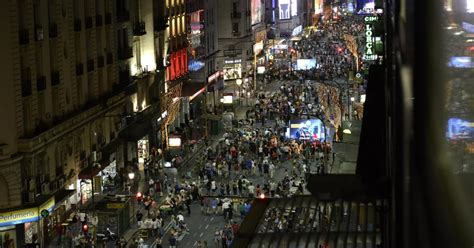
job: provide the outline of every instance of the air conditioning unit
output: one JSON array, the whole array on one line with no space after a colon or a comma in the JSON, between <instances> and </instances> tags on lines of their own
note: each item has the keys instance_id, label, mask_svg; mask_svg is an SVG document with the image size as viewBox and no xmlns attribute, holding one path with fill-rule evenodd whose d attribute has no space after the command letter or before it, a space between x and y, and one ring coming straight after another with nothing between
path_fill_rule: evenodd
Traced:
<instances>
[{"instance_id":1,"label":"air conditioning unit","mask_svg":"<svg viewBox=\"0 0 474 248\"><path fill-rule=\"evenodd\" d=\"M100 152L96 152L96 156L97 160L95 161L101 161L102 159L102 153Z\"/></svg>"},{"instance_id":2,"label":"air conditioning unit","mask_svg":"<svg viewBox=\"0 0 474 248\"><path fill-rule=\"evenodd\" d=\"M39 179L40 177L40 183L41 183L45 182L45 178L46 178L44 174L42 175L40 175Z\"/></svg>"},{"instance_id":3,"label":"air conditioning unit","mask_svg":"<svg viewBox=\"0 0 474 248\"><path fill-rule=\"evenodd\" d=\"M41 194L49 194L50 192L50 186L49 182L47 183L43 183L41 186Z\"/></svg>"},{"instance_id":4,"label":"air conditioning unit","mask_svg":"<svg viewBox=\"0 0 474 248\"><path fill-rule=\"evenodd\" d=\"M92 162L96 162L97 160L97 153L98 152L94 151L91 153Z\"/></svg>"},{"instance_id":5,"label":"air conditioning unit","mask_svg":"<svg viewBox=\"0 0 474 248\"><path fill-rule=\"evenodd\" d=\"M37 28L36 31L36 37L38 41L42 41L44 38L44 33L42 28Z\"/></svg>"}]
</instances>

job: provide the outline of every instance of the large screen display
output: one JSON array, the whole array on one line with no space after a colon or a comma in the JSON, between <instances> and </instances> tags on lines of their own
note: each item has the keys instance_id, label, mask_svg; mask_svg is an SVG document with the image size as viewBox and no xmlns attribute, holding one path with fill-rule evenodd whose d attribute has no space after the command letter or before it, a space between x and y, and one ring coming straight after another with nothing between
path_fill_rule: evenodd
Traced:
<instances>
[{"instance_id":1,"label":"large screen display","mask_svg":"<svg viewBox=\"0 0 474 248\"><path fill-rule=\"evenodd\" d=\"M317 67L316 59L298 59L296 65L296 70L308 70Z\"/></svg>"},{"instance_id":2,"label":"large screen display","mask_svg":"<svg viewBox=\"0 0 474 248\"><path fill-rule=\"evenodd\" d=\"M357 11L360 13L372 13L374 12L375 4L375 0L357 0Z\"/></svg>"},{"instance_id":3,"label":"large screen display","mask_svg":"<svg viewBox=\"0 0 474 248\"><path fill-rule=\"evenodd\" d=\"M287 137L291 139L304 140L324 140L325 133L325 129L322 123L319 119L310 119L308 120L291 120L290 123L289 132L287 132Z\"/></svg>"},{"instance_id":4,"label":"large screen display","mask_svg":"<svg viewBox=\"0 0 474 248\"><path fill-rule=\"evenodd\" d=\"M239 63L237 64L225 64L223 68L224 78L224 80L232 80L242 78L242 71L241 64Z\"/></svg>"},{"instance_id":5,"label":"large screen display","mask_svg":"<svg viewBox=\"0 0 474 248\"><path fill-rule=\"evenodd\" d=\"M474 122L472 122L465 120L457 118L450 118L448 121L447 133L446 134L447 138L452 139L474 139Z\"/></svg>"},{"instance_id":6,"label":"large screen display","mask_svg":"<svg viewBox=\"0 0 474 248\"><path fill-rule=\"evenodd\" d=\"M262 5L261 0L251 0L251 25L257 24L261 22L262 20Z\"/></svg>"},{"instance_id":7,"label":"large screen display","mask_svg":"<svg viewBox=\"0 0 474 248\"><path fill-rule=\"evenodd\" d=\"M291 12L290 11L290 0L280 0L279 3L279 19L290 19L291 15L290 17Z\"/></svg>"},{"instance_id":8,"label":"large screen display","mask_svg":"<svg viewBox=\"0 0 474 248\"><path fill-rule=\"evenodd\" d=\"M474 68L474 64L471 57L451 57L449 62L448 65L448 66L456 68Z\"/></svg>"}]
</instances>

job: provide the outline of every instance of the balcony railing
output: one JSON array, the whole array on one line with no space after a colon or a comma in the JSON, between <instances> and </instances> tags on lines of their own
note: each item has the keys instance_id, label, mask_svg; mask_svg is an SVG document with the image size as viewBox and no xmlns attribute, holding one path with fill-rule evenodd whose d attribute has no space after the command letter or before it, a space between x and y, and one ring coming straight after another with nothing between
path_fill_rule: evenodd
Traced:
<instances>
[{"instance_id":1,"label":"balcony railing","mask_svg":"<svg viewBox=\"0 0 474 248\"><path fill-rule=\"evenodd\" d=\"M32 94L32 90L31 81L32 80L26 79L22 81L22 96L25 97L30 96Z\"/></svg>"},{"instance_id":2,"label":"balcony railing","mask_svg":"<svg viewBox=\"0 0 474 248\"><path fill-rule=\"evenodd\" d=\"M121 10L123 11L118 11L117 14L117 22L125 22L130 20L130 14L128 10Z\"/></svg>"},{"instance_id":3,"label":"balcony railing","mask_svg":"<svg viewBox=\"0 0 474 248\"><path fill-rule=\"evenodd\" d=\"M96 15L96 20L95 24L96 22L96 27L99 27L103 25L103 19L102 15Z\"/></svg>"},{"instance_id":4,"label":"balcony railing","mask_svg":"<svg viewBox=\"0 0 474 248\"><path fill-rule=\"evenodd\" d=\"M88 17L86 18L86 22L85 26L86 24L86 29L89 29L93 27L93 21L92 17Z\"/></svg>"},{"instance_id":5,"label":"balcony railing","mask_svg":"<svg viewBox=\"0 0 474 248\"><path fill-rule=\"evenodd\" d=\"M105 18L105 24L107 25L111 24L112 20L112 14L110 13L106 13Z\"/></svg>"},{"instance_id":6,"label":"balcony railing","mask_svg":"<svg viewBox=\"0 0 474 248\"><path fill-rule=\"evenodd\" d=\"M98 68L102 68L104 65L104 58L103 56L99 56L97 59L97 66Z\"/></svg>"},{"instance_id":7,"label":"balcony railing","mask_svg":"<svg viewBox=\"0 0 474 248\"><path fill-rule=\"evenodd\" d=\"M133 26L133 35L136 36L141 36L146 34L145 23L146 22L135 22Z\"/></svg>"},{"instance_id":8,"label":"balcony railing","mask_svg":"<svg viewBox=\"0 0 474 248\"><path fill-rule=\"evenodd\" d=\"M60 75L59 71L54 71L52 72L51 73L51 85L53 86L55 85L59 85L60 83Z\"/></svg>"},{"instance_id":9,"label":"balcony railing","mask_svg":"<svg viewBox=\"0 0 474 248\"><path fill-rule=\"evenodd\" d=\"M79 19L75 19L74 22L74 31L81 31L82 29L82 21Z\"/></svg>"},{"instance_id":10,"label":"balcony railing","mask_svg":"<svg viewBox=\"0 0 474 248\"><path fill-rule=\"evenodd\" d=\"M84 67L82 63L78 63L77 65L76 63L76 75L78 76L83 75L84 71Z\"/></svg>"},{"instance_id":11,"label":"balcony railing","mask_svg":"<svg viewBox=\"0 0 474 248\"><path fill-rule=\"evenodd\" d=\"M125 60L130 58L133 57L133 52L131 47L127 47L123 48L119 48L118 55L118 59L121 60Z\"/></svg>"},{"instance_id":12,"label":"balcony railing","mask_svg":"<svg viewBox=\"0 0 474 248\"><path fill-rule=\"evenodd\" d=\"M28 44L29 42L29 33L27 29L21 29L19 32L19 41L21 45Z\"/></svg>"},{"instance_id":13,"label":"balcony railing","mask_svg":"<svg viewBox=\"0 0 474 248\"><path fill-rule=\"evenodd\" d=\"M53 23L49 25L49 37L52 38L56 38L58 35L58 25L55 23Z\"/></svg>"},{"instance_id":14,"label":"balcony railing","mask_svg":"<svg viewBox=\"0 0 474 248\"><path fill-rule=\"evenodd\" d=\"M87 72L90 72L94 70L94 61L93 59L89 59L87 62Z\"/></svg>"},{"instance_id":15,"label":"balcony railing","mask_svg":"<svg viewBox=\"0 0 474 248\"><path fill-rule=\"evenodd\" d=\"M41 76L37 78L37 91L42 91L46 89L46 78L45 76Z\"/></svg>"},{"instance_id":16,"label":"balcony railing","mask_svg":"<svg viewBox=\"0 0 474 248\"><path fill-rule=\"evenodd\" d=\"M128 70L122 70L124 71L119 71L119 84L127 84L131 82L131 80L130 71Z\"/></svg>"},{"instance_id":17,"label":"balcony railing","mask_svg":"<svg viewBox=\"0 0 474 248\"><path fill-rule=\"evenodd\" d=\"M113 63L113 54L112 53L108 53L107 56L107 61L106 61L108 65Z\"/></svg>"}]
</instances>

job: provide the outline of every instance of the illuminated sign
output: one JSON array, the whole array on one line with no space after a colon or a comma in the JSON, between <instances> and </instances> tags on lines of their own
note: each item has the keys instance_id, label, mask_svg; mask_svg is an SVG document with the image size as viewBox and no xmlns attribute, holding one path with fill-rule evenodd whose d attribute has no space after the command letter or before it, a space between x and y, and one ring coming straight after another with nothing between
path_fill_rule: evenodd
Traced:
<instances>
[{"instance_id":1,"label":"illuminated sign","mask_svg":"<svg viewBox=\"0 0 474 248\"><path fill-rule=\"evenodd\" d=\"M193 95L189 97L189 101L191 101L202 93L206 90L206 87L201 88L198 92L197 92L193 94Z\"/></svg>"},{"instance_id":2,"label":"illuminated sign","mask_svg":"<svg viewBox=\"0 0 474 248\"><path fill-rule=\"evenodd\" d=\"M263 49L264 45L263 41L262 41L255 43L253 46L253 50L254 54L259 54Z\"/></svg>"},{"instance_id":3,"label":"illuminated sign","mask_svg":"<svg viewBox=\"0 0 474 248\"><path fill-rule=\"evenodd\" d=\"M279 3L279 19L290 19L290 0L280 0Z\"/></svg>"},{"instance_id":4,"label":"illuminated sign","mask_svg":"<svg viewBox=\"0 0 474 248\"><path fill-rule=\"evenodd\" d=\"M266 70L265 66L258 66L257 69L257 74L264 74L265 72L265 68Z\"/></svg>"},{"instance_id":5,"label":"illuminated sign","mask_svg":"<svg viewBox=\"0 0 474 248\"><path fill-rule=\"evenodd\" d=\"M291 7L290 5L291 11L291 16L297 16L298 11L296 10L298 9L297 4L297 0L291 0Z\"/></svg>"},{"instance_id":6,"label":"illuminated sign","mask_svg":"<svg viewBox=\"0 0 474 248\"><path fill-rule=\"evenodd\" d=\"M262 20L262 4L261 0L251 0L251 25L257 24L261 22Z\"/></svg>"},{"instance_id":7,"label":"illuminated sign","mask_svg":"<svg viewBox=\"0 0 474 248\"><path fill-rule=\"evenodd\" d=\"M46 202L41 205L40 204L39 211L42 212L45 210L49 212L50 214L53 210L55 205L55 198L53 197L51 198ZM44 217L46 217L45 215Z\"/></svg>"},{"instance_id":8,"label":"illuminated sign","mask_svg":"<svg viewBox=\"0 0 474 248\"><path fill-rule=\"evenodd\" d=\"M0 213L0 227L7 226L9 226L19 224L38 221L39 217L38 207L33 207L35 208L31 208L13 211L10 212Z\"/></svg>"},{"instance_id":9,"label":"illuminated sign","mask_svg":"<svg viewBox=\"0 0 474 248\"><path fill-rule=\"evenodd\" d=\"M292 36L296 36L300 34L301 34L302 30L303 30L302 25L301 25L297 26L297 27L293 29L292 34Z\"/></svg>"},{"instance_id":10,"label":"illuminated sign","mask_svg":"<svg viewBox=\"0 0 474 248\"><path fill-rule=\"evenodd\" d=\"M225 104L232 104L233 102L233 96L231 95L224 95L222 99L222 103Z\"/></svg>"},{"instance_id":11,"label":"illuminated sign","mask_svg":"<svg viewBox=\"0 0 474 248\"><path fill-rule=\"evenodd\" d=\"M232 64L241 63L241 59L236 59L234 60L226 60L225 59L224 64Z\"/></svg>"},{"instance_id":12,"label":"illuminated sign","mask_svg":"<svg viewBox=\"0 0 474 248\"><path fill-rule=\"evenodd\" d=\"M208 83L213 81L219 78L220 74L220 71L218 71L208 77Z\"/></svg>"},{"instance_id":13,"label":"illuminated sign","mask_svg":"<svg viewBox=\"0 0 474 248\"><path fill-rule=\"evenodd\" d=\"M179 137L170 137L169 140L169 146L172 147L180 147L181 145L181 138Z\"/></svg>"},{"instance_id":14,"label":"illuminated sign","mask_svg":"<svg viewBox=\"0 0 474 248\"><path fill-rule=\"evenodd\" d=\"M466 0L466 9L467 13L474 13L474 1L470 0Z\"/></svg>"},{"instance_id":15,"label":"illuminated sign","mask_svg":"<svg viewBox=\"0 0 474 248\"><path fill-rule=\"evenodd\" d=\"M377 58L377 56L374 51L375 49L375 40L372 24L365 24L365 51L363 59L369 61L378 59ZM370 18L368 15L366 18Z\"/></svg>"},{"instance_id":16,"label":"illuminated sign","mask_svg":"<svg viewBox=\"0 0 474 248\"><path fill-rule=\"evenodd\" d=\"M205 65L205 63L201 61L193 60L192 59L189 63L188 68L189 71L198 71L204 67Z\"/></svg>"}]
</instances>

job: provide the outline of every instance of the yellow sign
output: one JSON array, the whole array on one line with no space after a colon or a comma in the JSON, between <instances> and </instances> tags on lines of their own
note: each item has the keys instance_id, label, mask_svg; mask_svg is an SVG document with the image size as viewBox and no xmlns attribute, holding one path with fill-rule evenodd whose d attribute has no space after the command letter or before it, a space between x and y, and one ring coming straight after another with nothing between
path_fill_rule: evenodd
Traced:
<instances>
[{"instance_id":1,"label":"yellow sign","mask_svg":"<svg viewBox=\"0 0 474 248\"><path fill-rule=\"evenodd\" d=\"M35 208L30 208L19 210L12 211L8 212L0 213L0 227L14 225L24 223L37 221L39 218L38 207L33 207Z\"/></svg>"},{"instance_id":2,"label":"yellow sign","mask_svg":"<svg viewBox=\"0 0 474 248\"><path fill-rule=\"evenodd\" d=\"M121 209L125 208L125 204L123 203L107 203L107 208L110 209Z\"/></svg>"}]
</instances>

